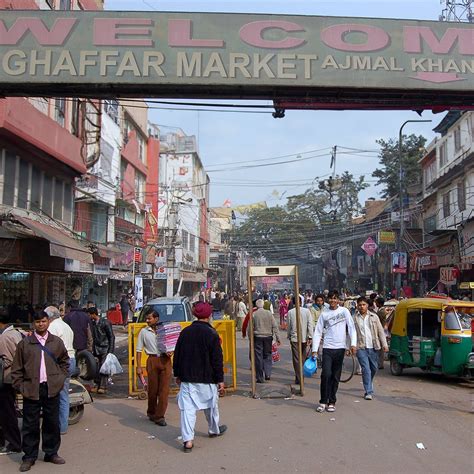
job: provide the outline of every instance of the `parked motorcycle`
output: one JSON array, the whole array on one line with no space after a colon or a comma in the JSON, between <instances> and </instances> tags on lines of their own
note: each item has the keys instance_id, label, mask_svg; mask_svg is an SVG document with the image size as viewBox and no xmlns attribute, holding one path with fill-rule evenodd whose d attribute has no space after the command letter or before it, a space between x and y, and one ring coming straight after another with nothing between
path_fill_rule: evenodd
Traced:
<instances>
[{"instance_id":1,"label":"parked motorcycle","mask_svg":"<svg viewBox=\"0 0 474 474\"><path fill-rule=\"evenodd\" d=\"M92 397L85 386L78 380L79 372L78 370L76 375L74 373L70 380L69 395L70 405L68 425L77 424L83 416L84 412L84 405L92 403L93 401ZM23 415L23 397L18 393L16 403L17 415L21 419Z\"/></svg>"}]
</instances>

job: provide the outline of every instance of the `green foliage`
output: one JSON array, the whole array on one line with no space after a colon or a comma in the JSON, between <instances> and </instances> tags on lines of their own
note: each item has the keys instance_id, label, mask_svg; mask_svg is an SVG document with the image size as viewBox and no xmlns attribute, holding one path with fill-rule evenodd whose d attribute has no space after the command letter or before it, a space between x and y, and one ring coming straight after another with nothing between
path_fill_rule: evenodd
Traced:
<instances>
[{"instance_id":1,"label":"green foliage","mask_svg":"<svg viewBox=\"0 0 474 474\"><path fill-rule=\"evenodd\" d=\"M289 197L286 205L260 209L253 209L249 212L245 221L231 232L230 239L232 247L246 251L253 257L266 257L268 261L275 263L290 258L307 260L311 250L316 248L316 242L324 240L322 229L329 224L333 227L340 225L342 229L361 208L358 197L359 192L368 186L363 176L356 180L351 173L345 172L341 176L337 175L332 179L321 181L301 194Z\"/></svg>"},{"instance_id":2,"label":"green foliage","mask_svg":"<svg viewBox=\"0 0 474 474\"><path fill-rule=\"evenodd\" d=\"M379 159L380 167L373 172L372 176L378 178L377 184L384 186L382 197L387 198L395 196L399 194L400 181L399 178L399 158L398 139L392 139L387 140L381 139L377 141L381 148ZM423 155L426 138L412 134L409 136L403 136L402 143L402 167L403 171L402 186L404 193L408 187L421 183L421 167L418 162Z\"/></svg>"}]
</instances>

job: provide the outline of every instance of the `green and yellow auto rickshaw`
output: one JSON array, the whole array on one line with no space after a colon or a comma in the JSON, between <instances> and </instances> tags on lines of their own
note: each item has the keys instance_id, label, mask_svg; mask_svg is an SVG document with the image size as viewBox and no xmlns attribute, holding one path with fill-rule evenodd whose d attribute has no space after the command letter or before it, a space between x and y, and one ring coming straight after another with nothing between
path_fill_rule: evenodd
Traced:
<instances>
[{"instance_id":1,"label":"green and yellow auto rickshaw","mask_svg":"<svg viewBox=\"0 0 474 474\"><path fill-rule=\"evenodd\" d=\"M471 322L474 315L474 303L470 302L433 298L413 298L402 301L397 305L391 329L391 340L389 353L391 373L397 376L401 375L404 368L417 367L430 372L470 378L474 377L474 357L472 337Z\"/></svg>"}]
</instances>

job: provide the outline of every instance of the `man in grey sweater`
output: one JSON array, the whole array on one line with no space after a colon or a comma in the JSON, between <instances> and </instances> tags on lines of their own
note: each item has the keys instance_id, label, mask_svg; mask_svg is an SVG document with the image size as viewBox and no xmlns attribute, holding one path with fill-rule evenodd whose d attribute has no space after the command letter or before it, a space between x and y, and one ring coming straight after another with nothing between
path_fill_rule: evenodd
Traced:
<instances>
[{"instance_id":1,"label":"man in grey sweater","mask_svg":"<svg viewBox=\"0 0 474 474\"><path fill-rule=\"evenodd\" d=\"M277 324L272 313L268 310L263 309L264 301L260 299L256 301L257 310L253 314L254 340L254 345L256 372L256 379L257 383L264 383L264 380L270 380L272 367L272 361L271 357L272 351L272 342L274 336L279 346L281 344Z\"/></svg>"}]
</instances>

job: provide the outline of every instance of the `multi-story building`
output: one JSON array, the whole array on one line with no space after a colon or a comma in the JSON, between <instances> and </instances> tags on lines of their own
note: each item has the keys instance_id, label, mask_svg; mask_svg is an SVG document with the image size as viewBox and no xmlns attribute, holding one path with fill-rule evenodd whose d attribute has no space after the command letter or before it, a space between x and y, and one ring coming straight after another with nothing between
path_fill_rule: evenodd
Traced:
<instances>
[{"instance_id":1,"label":"multi-story building","mask_svg":"<svg viewBox=\"0 0 474 474\"><path fill-rule=\"evenodd\" d=\"M83 131L84 110L77 99L5 98L0 100L0 203L1 216L0 239L1 252L0 265L3 271L0 280L0 305L10 307L14 313L24 319L28 311L26 303L41 304L48 302L58 303L71 298L82 299L84 295L73 274L85 269L92 274L95 263L93 253L97 248L74 231L75 217L74 199L77 179L86 174L90 165L87 145ZM100 9L103 1L83 0L24 0L20 1L0 0L0 9Z\"/></svg>"},{"instance_id":2,"label":"multi-story building","mask_svg":"<svg viewBox=\"0 0 474 474\"><path fill-rule=\"evenodd\" d=\"M166 258L166 266L156 265L166 271L155 272L155 294L166 295L166 279L173 280L173 295L179 290L181 295L195 296L207 282L207 273L209 261L209 213L208 209L209 197L209 178L205 171L198 153L195 136L187 136L182 133L170 133L160 137L158 207L159 249L160 258Z\"/></svg>"},{"instance_id":3,"label":"multi-story building","mask_svg":"<svg viewBox=\"0 0 474 474\"><path fill-rule=\"evenodd\" d=\"M474 157L474 114L470 112L449 112L434 130L441 135L428 146L427 151L421 162L423 173L423 248L417 252L417 265L423 276L427 289L434 289L440 292L458 292L466 288L461 288L461 284L474 281L473 265L474 261Z\"/></svg>"}]
</instances>

